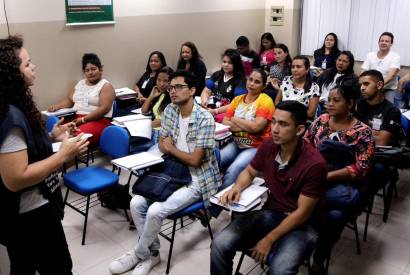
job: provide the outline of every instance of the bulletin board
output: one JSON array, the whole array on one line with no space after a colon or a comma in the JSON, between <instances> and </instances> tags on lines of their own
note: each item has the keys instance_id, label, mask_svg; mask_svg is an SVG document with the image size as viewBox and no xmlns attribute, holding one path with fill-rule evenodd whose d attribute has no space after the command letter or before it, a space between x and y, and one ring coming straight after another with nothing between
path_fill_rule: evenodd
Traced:
<instances>
[{"instance_id":1,"label":"bulletin board","mask_svg":"<svg viewBox=\"0 0 410 275\"><path fill-rule=\"evenodd\" d=\"M77 25L109 24L114 24L113 5L113 0L65 0L66 12L66 25L70 26Z\"/></svg>"}]
</instances>

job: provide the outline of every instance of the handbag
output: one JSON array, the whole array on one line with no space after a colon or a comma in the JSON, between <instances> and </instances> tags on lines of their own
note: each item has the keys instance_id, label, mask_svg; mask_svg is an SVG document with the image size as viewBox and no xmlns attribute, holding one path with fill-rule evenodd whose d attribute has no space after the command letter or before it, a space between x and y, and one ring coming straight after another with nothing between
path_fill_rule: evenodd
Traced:
<instances>
[{"instance_id":1,"label":"handbag","mask_svg":"<svg viewBox=\"0 0 410 275\"><path fill-rule=\"evenodd\" d=\"M139 195L140 195L153 201L157 201L161 202L166 200L170 195L180 188L189 184L192 180L192 178L188 167L175 158L169 155L164 157L164 162L153 167L138 178L133 187L133 193Z\"/></svg>"}]
</instances>

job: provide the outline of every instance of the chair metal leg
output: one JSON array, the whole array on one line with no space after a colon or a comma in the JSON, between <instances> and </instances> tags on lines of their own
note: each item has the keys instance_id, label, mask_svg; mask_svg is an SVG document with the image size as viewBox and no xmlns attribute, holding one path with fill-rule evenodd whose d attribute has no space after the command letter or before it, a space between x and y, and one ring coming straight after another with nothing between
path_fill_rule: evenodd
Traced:
<instances>
[{"instance_id":1,"label":"chair metal leg","mask_svg":"<svg viewBox=\"0 0 410 275\"><path fill-rule=\"evenodd\" d=\"M208 216L207 210L205 210L205 215L204 215L205 217L207 226L211 240L212 242L213 238L213 234L210 223L210 220Z\"/></svg>"},{"instance_id":2,"label":"chair metal leg","mask_svg":"<svg viewBox=\"0 0 410 275\"><path fill-rule=\"evenodd\" d=\"M330 251L328 256L326 260L325 261L325 275L328 275L329 266L331 255L331 251Z\"/></svg>"},{"instance_id":3,"label":"chair metal leg","mask_svg":"<svg viewBox=\"0 0 410 275\"><path fill-rule=\"evenodd\" d=\"M384 209L383 218L383 222L387 222L389 212L391 205L393 194L394 183L394 179L393 178L389 184L388 184L386 192L384 199Z\"/></svg>"},{"instance_id":4,"label":"chair metal leg","mask_svg":"<svg viewBox=\"0 0 410 275\"><path fill-rule=\"evenodd\" d=\"M126 208L122 209L124 210L124 212L127 222L131 221L130 220L128 213Z\"/></svg>"},{"instance_id":5,"label":"chair metal leg","mask_svg":"<svg viewBox=\"0 0 410 275\"><path fill-rule=\"evenodd\" d=\"M241 275L240 271L239 273L240 269L240 268L242 264L245 254L245 252L241 252L243 253L241 255L238 263L237 266L235 273L235 275Z\"/></svg>"},{"instance_id":6,"label":"chair metal leg","mask_svg":"<svg viewBox=\"0 0 410 275\"><path fill-rule=\"evenodd\" d=\"M82 245L86 244L85 243L85 239L87 226L88 216L89 207L90 199L90 195L88 195L87 198L86 208L84 224L83 231L82 241Z\"/></svg>"},{"instance_id":7,"label":"chair metal leg","mask_svg":"<svg viewBox=\"0 0 410 275\"><path fill-rule=\"evenodd\" d=\"M180 218L181 228L185 227L184 226L183 219L183 217Z\"/></svg>"},{"instance_id":8,"label":"chair metal leg","mask_svg":"<svg viewBox=\"0 0 410 275\"><path fill-rule=\"evenodd\" d=\"M372 196L367 207L366 215L366 219L365 224L363 236L363 241L367 241L368 224L369 224L370 215L372 212L373 207L374 203L374 200L375 196Z\"/></svg>"},{"instance_id":9,"label":"chair metal leg","mask_svg":"<svg viewBox=\"0 0 410 275\"><path fill-rule=\"evenodd\" d=\"M90 149L87 150L86 159L86 167L89 167L90 153Z\"/></svg>"},{"instance_id":10,"label":"chair metal leg","mask_svg":"<svg viewBox=\"0 0 410 275\"><path fill-rule=\"evenodd\" d=\"M69 192L69 188L67 187L66 193L64 199L64 207L65 207L68 197Z\"/></svg>"},{"instance_id":11,"label":"chair metal leg","mask_svg":"<svg viewBox=\"0 0 410 275\"><path fill-rule=\"evenodd\" d=\"M173 223L172 235L171 236L169 252L168 257L166 272L166 274L169 274L170 266L170 264L172 253L174 241L176 228L177 220L174 220Z\"/></svg>"},{"instance_id":12,"label":"chair metal leg","mask_svg":"<svg viewBox=\"0 0 410 275\"><path fill-rule=\"evenodd\" d=\"M353 224L355 235L356 244L357 254L360 255L361 253L361 249L359 236L358 231L357 221L356 218L353 222Z\"/></svg>"}]
</instances>

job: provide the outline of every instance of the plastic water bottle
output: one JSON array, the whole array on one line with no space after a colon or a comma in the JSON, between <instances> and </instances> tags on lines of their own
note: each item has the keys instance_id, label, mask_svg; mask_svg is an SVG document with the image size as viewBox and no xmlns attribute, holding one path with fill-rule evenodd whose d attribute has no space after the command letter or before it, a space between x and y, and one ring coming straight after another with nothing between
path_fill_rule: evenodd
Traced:
<instances>
[{"instance_id":1,"label":"plastic water bottle","mask_svg":"<svg viewBox=\"0 0 410 275\"><path fill-rule=\"evenodd\" d=\"M322 62L321 67L324 71L327 67L327 62L326 57Z\"/></svg>"}]
</instances>

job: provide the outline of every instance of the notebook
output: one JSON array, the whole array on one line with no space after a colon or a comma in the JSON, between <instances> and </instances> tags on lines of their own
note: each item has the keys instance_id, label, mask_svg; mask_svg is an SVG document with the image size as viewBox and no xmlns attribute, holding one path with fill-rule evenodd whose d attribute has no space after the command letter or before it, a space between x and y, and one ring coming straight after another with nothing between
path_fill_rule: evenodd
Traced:
<instances>
[{"instance_id":1,"label":"notebook","mask_svg":"<svg viewBox=\"0 0 410 275\"><path fill-rule=\"evenodd\" d=\"M243 212L247 211L251 209L257 205L262 201L262 196L268 191L268 187L260 186L257 184L252 184L242 191L239 201L230 205L225 206L220 203L219 199L223 194L231 189L233 185L230 186L219 192L215 195L210 198L211 203L213 203L236 212Z\"/></svg>"},{"instance_id":2,"label":"notebook","mask_svg":"<svg viewBox=\"0 0 410 275\"><path fill-rule=\"evenodd\" d=\"M135 154L120 158L112 160L111 162L112 164L127 170L136 170L144 168L160 163L164 161L162 157L157 154L156 152L152 153L148 152L144 152L136 154Z\"/></svg>"}]
</instances>

